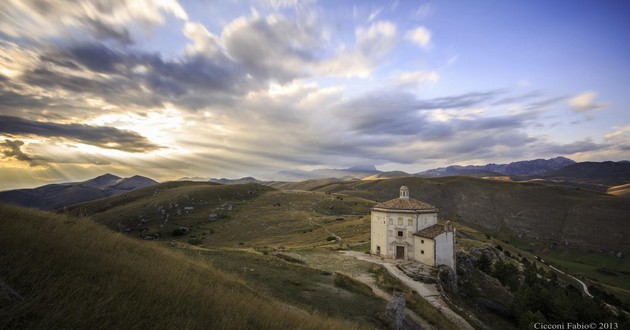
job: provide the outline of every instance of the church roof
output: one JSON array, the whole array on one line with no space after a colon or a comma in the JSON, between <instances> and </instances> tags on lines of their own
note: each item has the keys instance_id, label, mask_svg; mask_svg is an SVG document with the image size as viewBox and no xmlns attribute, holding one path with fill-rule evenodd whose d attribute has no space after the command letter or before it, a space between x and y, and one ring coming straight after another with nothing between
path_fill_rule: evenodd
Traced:
<instances>
[{"instance_id":1,"label":"church roof","mask_svg":"<svg viewBox=\"0 0 630 330\"><path fill-rule=\"evenodd\" d=\"M437 210L435 207L427 203L423 202L410 198L398 198L383 202L375 205L374 208L388 209L409 210Z\"/></svg>"},{"instance_id":2,"label":"church roof","mask_svg":"<svg viewBox=\"0 0 630 330\"><path fill-rule=\"evenodd\" d=\"M434 224L415 233L414 234L414 235L432 239L436 237L445 232L445 230L444 225L440 224Z\"/></svg>"}]
</instances>

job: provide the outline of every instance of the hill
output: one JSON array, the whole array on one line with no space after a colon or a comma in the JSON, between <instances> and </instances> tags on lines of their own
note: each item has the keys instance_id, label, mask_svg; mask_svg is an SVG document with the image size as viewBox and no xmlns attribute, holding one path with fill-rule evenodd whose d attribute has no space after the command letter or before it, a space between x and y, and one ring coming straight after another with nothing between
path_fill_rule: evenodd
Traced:
<instances>
[{"instance_id":1,"label":"hill","mask_svg":"<svg viewBox=\"0 0 630 330\"><path fill-rule=\"evenodd\" d=\"M492 163L484 165L470 165L466 166L456 165L424 171L416 174L416 175L428 177L435 177L459 175L467 175L470 173L497 173L500 175L536 175L559 169L575 163L573 160L563 157L557 157L549 159L540 159L514 162L507 164L496 164Z\"/></svg>"},{"instance_id":2,"label":"hill","mask_svg":"<svg viewBox=\"0 0 630 330\"><path fill-rule=\"evenodd\" d=\"M405 177L410 176L410 174L402 171L390 171L386 172L382 172L366 177L363 178L363 180L369 180L386 179L398 177Z\"/></svg>"},{"instance_id":3,"label":"hill","mask_svg":"<svg viewBox=\"0 0 630 330\"><path fill-rule=\"evenodd\" d=\"M630 183L628 184L610 187L606 192L613 195L630 197Z\"/></svg>"},{"instance_id":4,"label":"hill","mask_svg":"<svg viewBox=\"0 0 630 330\"><path fill-rule=\"evenodd\" d=\"M306 171L297 169L283 170L271 175L273 180L284 181L300 181L313 179L332 178L341 178L346 179L359 178L359 179L380 173L381 171L377 170L373 165L361 165L343 169L319 169L310 171Z\"/></svg>"},{"instance_id":5,"label":"hill","mask_svg":"<svg viewBox=\"0 0 630 330\"><path fill-rule=\"evenodd\" d=\"M0 192L0 201L21 206L46 210L51 210L63 207L69 205L102 198L123 194L133 190L158 184L154 180L138 175L128 178L122 178L108 173L86 181L73 183L51 184L31 189L20 189Z\"/></svg>"},{"instance_id":6,"label":"hill","mask_svg":"<svg viewBox=\"0 0 630 330\"><path fill-rule=\"evenodd\" d=\"M159 244L139 241L111 231L91 221L1 204L0 209L0 223L3 229L0 233L0 287L16 292L13 300L0 300L0 328L7 329L39 328L44 329L78 328L159 329L260 328L295 329L350 329L368 326L325 315L317 311L307 312L299 307L291 306L252 288L237 275L218 270L202 257L191 256ZM354 294L343 290L338 294L340 303L362 305L360 299L351 303L343 298ZM311 271L308 277L324 280L325 276ZM291 275L300 268L283 266ZM261 265L273 262L272 257L263 260L259 257ZM328 280L331 284L335 276L328 276Z\"/></svg>"},{"instance_id":7,"label":"hill","mask_svg":"<svg viewBox=\"0 0 630 330\"><path fill-rule=\"evenodd\" d=\"M464 223L501 236L505 239L538 241L544 246L554 244L592 250L619 251L630 252L630 245L625 237L630 237L630 228L627 215L630 214L630 204L627 198L573 188L550 186L532 183L508 182L459 176L439 178L427 178L413 177L366 181L337 182L314 190L320 192L339 193L376 201L384 201L398 196L400 186L405 185L410 188L411 197L433 204L439 208L441 217Z\"/></svg>"},{"instance_id":8,"label":"hill","mask_svg":"<svg viewBox=\"0 0 630 330\"><path fill-rule=\"evenodd\" d=\"M612 185L618 185L630 183L630 162L618 162L607 161L603 162L583 162L572 164L557 170L546 173L540 177L547 179L564 180L586 182L591 182L606 183Z\"/></svg>"},{"instance_id":9,"label":"hill","mask_svg":"<svg viewBox=\"0 0 630 330\"><path fill-rule=\"evenodd\" d=\"M207 246L241 246L245 244L258 247L267 246L313 246L337 244L336 239L327 240L332 236L343 237L346 244L369 241L369 211L374 202L354 197L320 192L281 190L257 184L243 184L225 185L203 182L187 182L175 181L137 190L126 194L79 204L67 207L65 211L72 215L86 216L113 229L147 239L182 239L186 241L194 239Z\"/></svg>"}]
</instances>

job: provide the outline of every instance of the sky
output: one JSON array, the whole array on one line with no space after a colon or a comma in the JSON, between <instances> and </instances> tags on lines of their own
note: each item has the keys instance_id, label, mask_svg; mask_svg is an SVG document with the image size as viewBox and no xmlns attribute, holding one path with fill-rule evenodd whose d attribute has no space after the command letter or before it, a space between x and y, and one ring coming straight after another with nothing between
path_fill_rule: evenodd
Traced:
<instances>
[{"instance_id":1,"label":"sky","mask_svg":"<svg viewBox=\"0 0 630 330\"><path fill-rule=\"evenodd\" d=\"M127 0L71 1L55 0L4 0L0 12L0 190L82 180L109 172L120 176L143 175L162 181L184 177L273 178L273 173L285 169L345 168L357 165L375 165L380 171L401 170L412 173L453 164L471 165L563 156L578 161L630 160L630 6L628 1L318 1L272 0L227 1Z\"/></svg>"}]
</instances>

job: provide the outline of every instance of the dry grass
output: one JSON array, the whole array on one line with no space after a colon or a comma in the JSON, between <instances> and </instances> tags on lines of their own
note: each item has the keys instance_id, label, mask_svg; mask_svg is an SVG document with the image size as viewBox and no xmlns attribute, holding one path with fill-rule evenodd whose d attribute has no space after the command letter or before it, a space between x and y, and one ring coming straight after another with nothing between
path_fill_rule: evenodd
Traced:
<instances>
[{"instance_id":1,"label":"dry grass","mask_svg":"<svg viewBox=\"0 0 630 330\"><path fill-rule=\"evenodd\" d=\"M297 309L261 295L246 286L244 281L234 275L221 272L199 258L190 257L155 244L138 241L110 231L86 219L78 219L4 205L0 205L0 265L0 278L24 297L23 301L0 309L0 329L27 328L44 329L60 328L191 329L226 328L237 329L254 328L339 329L358 328L357 324Z\"/></svg>"}]
</instances>

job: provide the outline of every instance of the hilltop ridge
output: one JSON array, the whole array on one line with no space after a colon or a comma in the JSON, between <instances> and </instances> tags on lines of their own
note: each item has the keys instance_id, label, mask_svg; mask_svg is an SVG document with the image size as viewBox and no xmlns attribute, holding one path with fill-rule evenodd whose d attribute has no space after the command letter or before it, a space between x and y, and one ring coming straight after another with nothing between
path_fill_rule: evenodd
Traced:
<instances>
[{"instance_id":1,"label":"hilltop ridge","mask_svg":"<svg viewBox=\"0 0 630 330\"><path fill-rule=\"evenodd\" d=\"M5 191L0 192L0 201L16 205L47 210L52 210L66 206L83 202L117 195L157 184L158 182L149 178L139 175L135 175L129 178L124 178L108 173L80 182L76 182L55 184L51 184L31 189L21 189Z\"/></svg>"}]
</instances>

